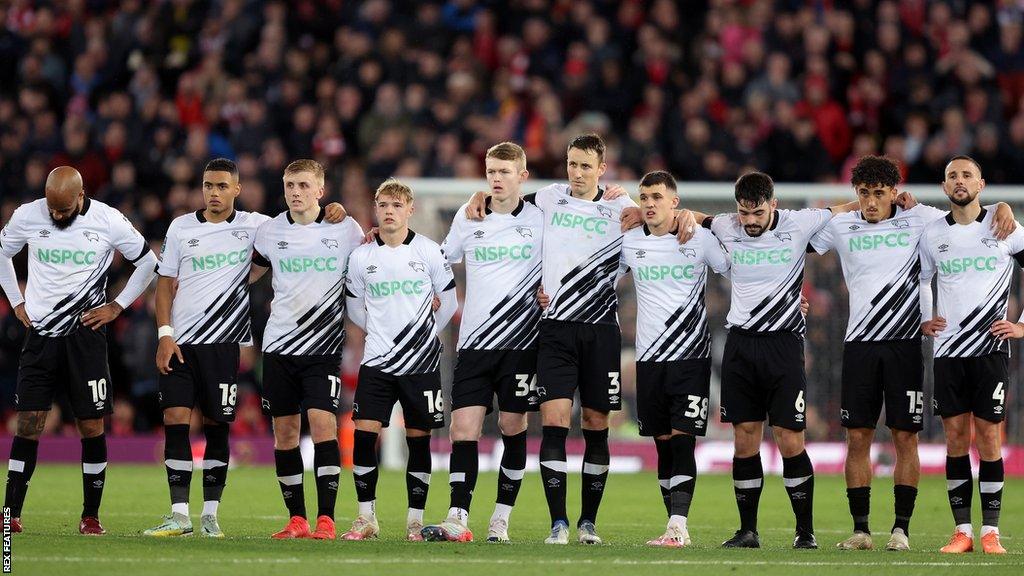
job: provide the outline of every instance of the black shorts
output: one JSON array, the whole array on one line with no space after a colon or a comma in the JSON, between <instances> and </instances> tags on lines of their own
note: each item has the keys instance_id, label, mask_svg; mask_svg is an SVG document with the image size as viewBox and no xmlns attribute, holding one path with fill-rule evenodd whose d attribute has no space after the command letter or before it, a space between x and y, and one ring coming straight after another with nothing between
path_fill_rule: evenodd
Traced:
<instances>
[{"instance_id":1,"label":"black shorts","mask_svg":"<svg viewBox=\"0 0 1024 576\"><path fill-rule=\"evenodd\" d=\"M273 353L264 353L263 358L262 405L264 413L274 417L296 415L307 409L317 409L337 414L339 408L341 388L340 367L340 355L284 355Z\"/></svg>"},{"instance_id":2,"label":"black shorts","mask_svg":"<svg viewBox=\"0 0 1024 576\"><path fill-rule=\"evenodd\" d=\"M711 367L711 359L691 359L665 362L636 362L638 424L641 436L659 436L671 434L672 429L698 436L705 436L707 428Z\"/></svg>"},{"instance_id":3,"label":"black shorts","mask_svg":"<svg viewBox=\"0 0 1024 576\"><path fill-rule=\"evenodd\" d=\"M378 421L387 428L394 404L397 400L402 406L406 429L427 430L444 427L444 405L439 371L427 373L400 375L392 375L375 368L361 365L353 403L352 420L362 419Z\"/></svg>"},{"instance_id":4,"label":"black shorts","mask_svg":"<svg viewBox=\"0 0 1024 576\"><path fill-rule=\"evenodd\" d=\"M172 355L169 366L172 370L168 375L159 375L159 392L161 409L180 407L190 408L199 407L205 417L220 422L233 422L235 417L237 396L237 379L239 363L239 345L235 343L217 343L219 344L179 345L185 364L179 362L176 356Z\"/></svg>"},{"instance_id":5,"label":"black shorts","mask_svg":"<svg viewBox=\"0 0 1024 576\"><path fill-rule=\"evenodd\" d=\"M494 397L497 396L498 409L503 412L522 413L537 411L540 407L537 392L537 349L522 350L460 350L455 367L451 397L453 410L473 406L485 406L488 414L493 411Z\"/></svg>"},{"instance_id":6,"label":"black shorts","mask_svg":"<svg viewBox=\"0 0 1024 576\"><path fill-rule=\"evenodd\" d=\"M795 430L803 430L806 425L805 411L806 403L806 378L804 366L803 339L799 334L790 332L752 333L732 328L728 333L722 361L721 419L728 423L763 422L767 416L770 425Z\"/></svg>"},{"instance_id":7,"label":"black shorts","mask_svg":"<svg viewBox=\"0 0 1024 576\"><path fill-rule=\"evenodd\" d=\"M35 330L29 330L20 358L15 399L16 411L49 411L58 390L62 388L66 391L74 416L78 419L95 419L111 413L113 389L107 357L106 328L96 330L83 326L68 336L56 337L39 335Z\"/></svg>"},{"instance_id":8,"label":"black shorts","mask_svg":"<svg viewBox=\"0 0 1024 576\"><path fill-rule=\"evenodd\" d=\"M547 320L542 320L539 325L537 370L538 374L538 394L542 403L553 399L572 399L578 388L582 407L604 412L621 409L620 359L621 349L621 336L618 326L607 324L592 324Z\"/></svg>"},{"instance_id":9,"label":"black shorts","mask_svg":"<svg viewBox=\"0 0 1024 576\"><path fill-rule=\"evenodd\" d=\"M991 422L1000 422L1004 419L1006 390L1009 386L1009 356L1005 353L999 352L983 356L958 358L940 357L934 358L934 384L935 388L933 403L934 414L941 417L948 417L968 413Z\"/></svg>"},{"instance_id":10,"label":"black shorts","mask_svg":"<svg viewBox=\"0 0 1024 576\"><path fill-rule=\"evenodd\" d=\"M887 426L893 429L916 432L922 431L924 414L923 369L921 339L878 342L846 342L844 349L842 371L841 410L841 424L847 428L875 428L884 401Z\"/></svg>"}]
</instances>

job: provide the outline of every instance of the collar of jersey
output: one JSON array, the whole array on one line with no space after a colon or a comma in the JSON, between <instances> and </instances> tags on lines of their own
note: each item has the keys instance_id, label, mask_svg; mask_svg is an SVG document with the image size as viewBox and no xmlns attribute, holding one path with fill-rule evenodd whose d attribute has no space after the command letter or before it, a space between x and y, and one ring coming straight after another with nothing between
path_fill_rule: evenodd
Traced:
<instances>
[{"instance_id":1,"label":"collar of jersey","mask_svg":"<svg viewBox=\"0 0 1024 576\"><path fill-rule=\"evenodd\" d=\"M321 207L317 217L314 222L317 223L322 223L324 219L325 215L325 210ZM285 211L287 221L288 219L289 224L295 224L295 222L291 216L290 210Z\"/></svg>"},{"instance_id":2,"label":"collar of jersey","mask_svg":"<svg viewBox=\"0 0 1024 576\"><path fill-rule=\"evenodd\" d=\"M515 209L509 214L514 217L519 215L522 212L525 202L521 197L519 202ZM490 207L491 203L491 197L488 196L486 200L485 209L485 214L488 215L492 213L492 211Z\"/></svg>"},{"instance_id":3,"label":"collar of jersey","mask_svg":"<svg viewBox=\"0 0 1024 576\"><path fill-rule=\"evenodd\" d=\"M975 222L983 222L987 212L986 208L982 207L981 210L975 220ZM956 224L956 222L952 215L951 211L947 215L945 219L948 225L952 226Z\"/></svg>"},{"instance_id":4,"label":"collar of jersey","mask_svg":"<svg viewBox=\"0 0 1024 576\"><path fill-rule=\"evenodd\" d=\"M406 237L402 244L409 245L412 241L415 236L414 230L409 229ZM379 246L384 246L386 245L379 234L376 237L376 241Z\"/></svg>"},{"instance_id":5,"label":"collar of jersey","mask_svg":"<svg viewBox=\"0 0 1024 576\"><path fill-rule=\"evenodd\" d=\"M598 202L603 198L604 189L599 186L598 191L595 197L591 200L585 200L581 198L576 197L572 195L571 190L567 191L567 195L577 200L583 201L594 202Z\"/></svg>"},{"instance_id":6,"label":"collar of jersey","mask_svg":"<svg viewBox=\"0 0 1024 576\"><path fill-rule=\"evenodd\" d=\"M894 203L891 206L890 216L879 221L880 222L894 218L897 214L898 205ZM857 211L857 213L862 220L866 221L861 211Z\"/></svg>"},{"instance_id":7,"label":"collar of jersey","mask_svg":"<svg viewBox=\"0 0 1024 576\"><path fill-rule=\"evenodd\" d=\"M91 203L90 197L86 196L83 202L83 205L79 215L84 216L90 207Z\"/></svg>"},{"instance_id":8,"label":"collar of jersey","mask_svg":"<svg viewBox=\"0 0 1024 576\"><path fill-rule=\"evenodd\" d=\"M202 209L196 211L196 216L200 223L206 223L207 220L203 213L205 211ZM237 211L233 209L231 214L229 216L224 222L231 223L236 218Z\"/></svg>"},{"instance_id":9,"label":"collar of jersey","mask_svg":"<svg viewBox=\"0 0 1024 576\"><path fill-rule=\"evenodd\" d=\"M646 237L647 236L651 236L651 231L646 223L641 226ZM670 236L674 236L678 234L678 226L668 232L666 235Z\"/></svg>"}]
</instances>

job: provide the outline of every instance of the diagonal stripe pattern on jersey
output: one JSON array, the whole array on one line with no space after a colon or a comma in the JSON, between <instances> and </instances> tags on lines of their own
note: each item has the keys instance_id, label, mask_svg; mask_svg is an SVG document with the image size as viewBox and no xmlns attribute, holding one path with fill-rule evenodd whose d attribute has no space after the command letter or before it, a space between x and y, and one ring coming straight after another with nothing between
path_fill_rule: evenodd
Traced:
<instances>
[{"instance_id":1,"label":"diagonal stripe pattern on jersey","mask_svg":"<svg viewBox=\"0 0 1024 576\"><path fill-rule=\"evenodd\" d=\"M504 349L519 350L529 348L537 342L537 324L542 313L537 303L536 294L541 282L541 263L537 262L527 275L495 305L489 311L488 318L466 337L464 348L485 350Z\"/></svg>"}]
</instances>

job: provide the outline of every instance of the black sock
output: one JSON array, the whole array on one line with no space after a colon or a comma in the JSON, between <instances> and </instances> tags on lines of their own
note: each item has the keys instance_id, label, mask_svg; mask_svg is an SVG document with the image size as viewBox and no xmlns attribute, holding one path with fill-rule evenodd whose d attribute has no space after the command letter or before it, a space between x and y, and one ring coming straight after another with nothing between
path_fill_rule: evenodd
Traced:
<instances>
[{"instance_id":1,"label":"black sock","mask_svg":"<svg viewBox=\"0 0 1024 576\"><path fill-rule=\"evenodd\" d=\"M981 461L979 468L979 478L980 500L982 507L982 526L998 527L999 521L1004 480L1004 468L1003 459L993 461Z\"/></svg>"},{"instance_id":2,"label":"black sock","mask_svg":"<svg viewBox=\"0 0 1024 576\"><path fill-rule=\"evenodd\" d=\"M203 462L203 490L205 502L220 501L225 486L228 469L230 449L229 444L229 427L226 422L214 425L204 425L204 433L206 440L206 447Z\"/></svg>"},{"instance_id":3,"label":"black sock","mask_svg":"<svg viewBox=\"0 0 1024 576\"><path fill-rule=\"evenodd\" d=\"M947 493L955 525L971 524L971 508L973 488L972 476L969 455L955 457L947 456L946 463Z\"/></svg>"},{"instance_id":4,"label":"black sock","mask_svg":"<svg viewBox=\"0 0 1024 576\"><path fill-rule=\"evenodd\" d=\"M789 458L783 458L783 474L785 487L791 501L791 505L796 519L796 530L809 534L813 532L813 502L814 480L813 466L805 450L796 456Z\"/></svg>"},{"instance_id":5,"label":"black sock","mask_svg":"<svg viewBox=\"0 0 1024 576\"><path fill-rule=\"evenodd\" d=\"M375 502L378 475L378 459L376 446L378 437L378 433L356 430L354 434L353 459L353 477L358 503Z\"/></svg>"},{"instance_id":6,"label":"black sock","mask_svg":"<svg viewBox=\"0 0 1024 576\"><path fill-rule=\"evenodd\" d=\"M165 426L165 466L172 504L189 504L189 492L192 475L193 463L189 434L189 425L185 424Z\"/></svg>"},{"instance_id":7,"label":"black sock","mask_svg":"<svg viewBox=\"0 0 1024 576\"><path fill-rule=\"evenodd\" d=\"M894 494L895 521L892 530L899 528L903 530L905 534L909 536L909 523L912 516L918 491L916 487L905 485L894 485Z\"/></svg>"},{"instance_id":8,"label":"black sock","mask_svg":"<svg viewBox=\"0 0 1024 576\"><path fill-rule=\"evenodd\" d=\"M431 470L430 435L419 437L407 437L408 457L406 480L408 503L408 507L413 510L424 510L429 489Z\"/></svg>"},{"instance_id":9,"label":"black sock","mask_svg":"<svg viewBox=\"0 0 1024 576\"><path fill-rule=\"evenodd\" d=\"M527 452L527 433L524 431L518 434L510 436L502 435L504 449L500 465L498 480L498 488L496 502L503 505L514 506L521 486L525 471Z\"/></svg>"},{"instance_id":10,"label":"black sock","mask_svg":"<svg viewBox=\"0 0 1024 576\"><path fill-rule=\"evenodd\" d=\"M10 509L12 518L20 518L23 504L26 496L28 487L36 465L38 449L38 441L25 438L15 435L11 446L4 506Z\"/></svg>"},{"instance_id":11,"label":"black sock","mask_svg":"<svg viewBox=\"0 0 1024 576\"><path fill-rule=\"evenodd\" d=\"M671 437L670 442L672 453L673 462L670 481L670 515L688 516L695 488L696 474L695 449L696 438L688 434L679 434Z\"/></svg>"},{"instance_id":12,"label":"black sock","mask_svg":"<svg viewBox=\"0 0 1024 576\"><path fill-rule=\"evenodd\" d=\"M105 483L105 474L107 463L107 448L104 433L96 437L88 438L82 438L82 450L81 459L82 463L83 493L84 498L83 505L82 517L97 517L102 498L103 490Z\"/></svg>"},{"instance_id":13,"label":"black sock","mask_svg":"<svg viewBox=\"0 0 1024 576\"><path fill-rule=\"evenodd\" d=\"M333 519L340 478L340 453L337 439L314 443L314 467L316 482L318 510L317 516L327 516Z\"/></svg>"},{"instance_id":14,"label":"black sock","mask_svg":"<svg viewBox=\"0 0 1024 576\"><path fill-rule=\"evenodd\" d=\"M581 513L578 524L588 521L596 524L596 519L607 481L610 458L608 443L608 429L602 430L582 430L585 441L585 449L582 468L581 489L582 500Z\"/></svg>"},{"instance_id":15,"label":"black sock","mask_svg":"<svg viewBox=\"0 0 1024 576\"><path fill-rule=\"evenodd\" d=\"M290 516L306 517L306 512L304 496L303 477L304 468L300 448L297 447L289 450L275 450L276 473L282 495Z\"/></svg>"},{"instance_id":16,"label":"black sock","mask_svg":"<svg viewBox=\"0 0 1024 576\"><path fill-rule=\"evenodd\" d=\"M541 447L539 453L540 471L552 524L560 520L567 524L566 499L567 492L566 441L568 433L568 428L552 426L543 426Z\"/></svg>"},{"instance_id":17,"label":"black sock","mask_svg":"<svg viewBox=\"0 0 1024 576\"><path fill-rule=\"evenodd\" d=\"M854 532L862 532L870 534L869 525L870 501L870 486L863 486L865 487L846 488L850 512L853 519L854 527Z\"/></svg>"},{"instance_id":18,"label":"black sock","mask_svg":"<svg viewBox=\"0 0 1024 576\"><path fill-rule=\"evenodd\" d=\"M478 442L474 441L457 441L452 444L452 451L450 457L450 484L451 490L450 507L463 509L468 512L470 507L473 493L476 484L479 468Z\"/></svg>"},{"instance_id":19,"label":"black sock","mask_svg":"<svg viewBox=\"0 0 1024 576\"><path fill-rule=\"evenodd\" d=\"M738 458L734 457L732 474L734 483L734 491L741 522L741 530L748 531L757 531L757 520L759 499L763 488L763 470L760 455L756 454L745 458Z\"/></svg>"},{"instance_id":20,"label":"black sock","mask_svg":"<svg viewBox=\"0 0 1024 576\"><path fill-rule=\"evenodd\" d=\"M667 514L671 515L670 492L670 480L672 475L673 459L671 444L671 440L661 440L655 439L657 455L657 473L660 490Z\"/></svg>"}]
</instances>

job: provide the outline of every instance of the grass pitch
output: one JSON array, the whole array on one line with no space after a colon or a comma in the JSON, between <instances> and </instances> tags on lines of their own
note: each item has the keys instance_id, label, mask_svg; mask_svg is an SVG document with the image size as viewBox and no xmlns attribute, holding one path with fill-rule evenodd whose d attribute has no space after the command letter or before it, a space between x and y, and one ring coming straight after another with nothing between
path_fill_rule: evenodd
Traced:
<instances>
[{"instance_id":1,"label":"grass pitch","mask_svg":"<svg viewBox=\"0 0 1024 576\"><path fill-rule=\"evenodd\" d=\"M821 550L792 551L793 517L780 477L767 477L760 515L761 550L722 550L717 545L731 535L738 523L729 476L700 476L688 526L695 545L683 550L650 549L643 542L663 532L665 516L654 474L611 475L597 526L607 545L596 547L543 545L550 522L537 473L528 474L511 520L512 545L484 543L495 492L495 474L480 475L470 523L478 542L464 544L404 542L406 499L403 473L383 473L378 488L378 511L383 537L372 542L271 541L268 535L283 526L287 518L272 468L246 467L231 470L220 513L221 525L229 538L214 541L201 538L153 539L139 537L139 531L156 524L169 507L164 471L161 467L117 465L109 468L101 516L109 535L95 539L76 534L81 500L81 480L78 466L40 465L35 473L22 516L27 532L12 539L14 574L182 575L259 574L313 575L348 570L358 574L502 574L644 574L721 573L862 575L867 574L950 574L1019 575L1024 573L1024 480L1007 481L1000 532L1009 554L999 558L980 553L952 556L937 553L953 529L942 477L924 478L911 527L912 552L839 552L833 547L852 530L842 477L818 476L815 493L815 528ZM893 519L891 478L874 482L871 519L877 546L883 548ZM427 522L440 521L448 508L447 473L435 472L426 515ZM338 505L338 534L346 530L356 511L350 471L344 471ZM579 511L579 475L569 474L569 515ZM202 499L199 475L193 479L193 522L197 528ZM315 513L315 485L306 473L306 501L310 514ZM981 528L977 497L975 493L975 531Z\"/></svg>"}]
</instances>

